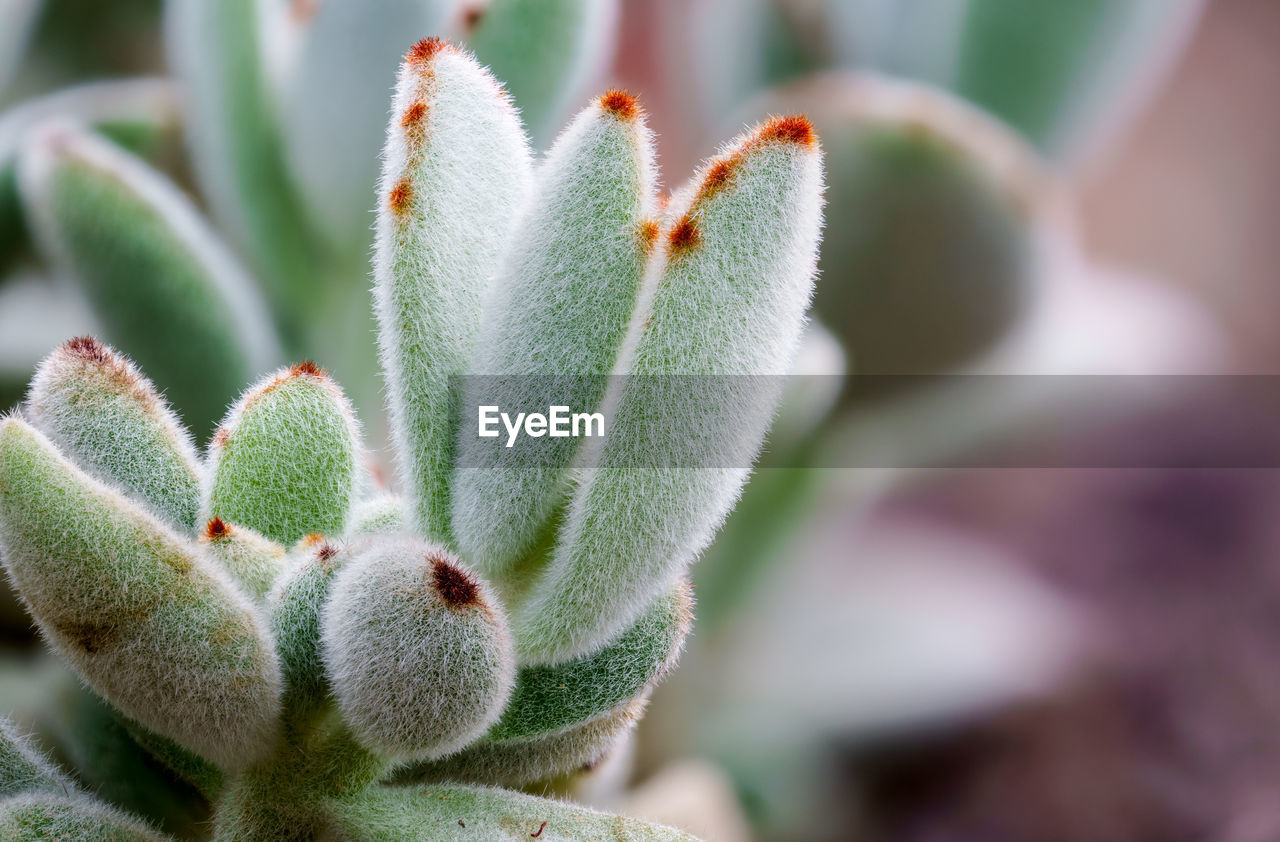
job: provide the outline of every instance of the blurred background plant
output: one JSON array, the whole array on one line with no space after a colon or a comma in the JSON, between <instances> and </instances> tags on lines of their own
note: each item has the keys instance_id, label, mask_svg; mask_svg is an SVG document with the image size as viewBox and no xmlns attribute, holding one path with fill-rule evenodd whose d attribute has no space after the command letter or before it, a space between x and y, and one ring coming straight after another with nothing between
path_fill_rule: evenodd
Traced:
<instances>
[{"instance_id":1,"label":"blurred background plant","mask_svg":"<svg viewBox=\"0 0 1280 842\"><path fill-rule=\"evenodd\" d=\"M13 184L13 163L30 128L52 117L78 119L140 155L193 195L273 309L280 354L316 357L350 387L376 443L383 438L367 302L372 187L386 104L358 91L389 88L405 45L432 30L466 39L509 85L541 149L566 112L608 81L624 83L647 103L667 171L687 169L707 144L768 113L806 110L824 138L830 186L817 309L791 393L754 481L695 575L700 614L683 670L659 693L634 749L564 791L700 831L708 838L1085 838L1164 839L1197 831L1220 838L1267 838L1277 818L1225 782L1243 775L1227 747L1251 726L1225 730L1235 684L1187 708L1187 682L1173 683L1179 640L1254 652L1258 628L1239 617L1230 642L1193 608L1153 615L1165 592L1179 605L1222 604L1268 574L1263 480L1227 474L920 470L1045 431L1069 430L1122 450L1141 442L1155 465L1197 446L1193 429L1174 436L1167 419L1185 412L1219 435L1221 418L1194 392L1092 405L1061 375L1268 371L1280 341L1274 322L1274 240L1265 221L1277 211L1277 9L1267 0L701 0L383 1L376 14L350 0L195 3L157 1L9 0L0 13L0 255L0 403L14 402L37 359L70 334L95 330L141 362L189 418L209 424L256 370L218 396L190 381L148 332L103 306L123 286L165 285L136 266L93 277L42 250ZM1192 569L1238 552L1216 584L1141 566L1161 546ZM1014 786L1037 810L1004 803L983 788ZM1247 657L1218 658L1246 693ZM1138 730L1143 710L1164 711L1160 735ZM1073 735L1097 729L1120 736L1068 749ZM958 385L954 373L988 375L989 392ZM1114 779L1087 780L1098 763L1118 768ZM1202 806L1178 797L1213 782ZM16 642L27 622L9 611ZM25 684L5 688L20 708ZM293 247L268 254L265 237Z\"/></svg>"}]
</instances>

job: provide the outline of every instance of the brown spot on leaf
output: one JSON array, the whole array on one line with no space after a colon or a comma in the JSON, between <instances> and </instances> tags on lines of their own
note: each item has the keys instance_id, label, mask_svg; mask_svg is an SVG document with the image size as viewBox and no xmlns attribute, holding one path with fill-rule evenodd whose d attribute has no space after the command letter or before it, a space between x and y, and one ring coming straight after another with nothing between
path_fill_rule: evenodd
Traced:
<instances>
[{"instance_id":1,"label":"brown spot on leaf","mask_svg":"<svg viewBox=\"0 0 1280 842\"><path fill-rule=\"evenodd\" d=\"M138 405L148 412L157 412L163 404L160 396L151 383L128 358L91 336L80 336L67 341L62 345L57 353L75 363L95 369L107 377L109 387L118 393L130 396Z\"/></svg>"},{"instance_id":2,"label":"brown spot on leaf","mask_svg":"<svg viewBox=\"0 0 1280 842\"><path fill-rule=\"evenodd\" d=\"M406 179L400 179L393 187L388 196L388 206L392 212L398 216L404 216L412 204L412 187Z\"/></svg>"},{"instance_id":3,"label":"brown spot on leaf","mask_svg":"<svg viewBox=\"0 0 1280 842\"><path fill-rule=\"evenodd\" d=\"M316 549L314 557L317 565L324 573L332 573L337 567L337 562L333 561L339 555L339 548L327 541L322 541L319 547Z\"/></svg>"},{"instance_id":4,"label":"brown spot on leaf","mask_svg":"<svg viewBox=\"0 0 1280 842\"><path fill-rule=\"evenodd\" d=\"M59 623L56 628L60 635L66 638L71 645L90 655L95 655L111 645L118 638L119 628L116 624L104 624L73 622Z\"/></svg>"},{"instance_id":5,"label":"brown spot on leaf","mask_svg":"<svg viewBox=\"0 0 1280 842\"><path fill-rule=\"evenodd\" d=\"M650 253L660 233L660 227L657 221L651 220L645 220L641 222L639 229L639 234L641 242L641 247L644 253Z\"/></svg>"},{"instance_id":6,"label":"brown spot on leaf","mask_svg":"<svg viewBox=\"0 0 1280 842\"><path fill-rule=\"evenodd\" d=\"M460 607L476 603L479 598L479 587L477 581L466 571L446 558L436 556L430 558L431 566L432 585L447 606Z\"/></svg>"},{"instance_id":7,"label":"brown spot on leaf","mask_svg":"<svg viewBox=\"0 0 1280 842\"><path fill-rule=\"evenodd\" d=\"M599 102L604 111L622 120L631 120L637 117L642 111L637 99L627 91L620 89L610 89L599 98Z\"/></svg>"},{"instance_id":8,"label":"brown spot on leaf","mask_svg":"<svg viewBox=\"0 0 1280 842\"><path fill-rule=\"evenodd\" d=\"M728 157L717 159L706 170L695 202L701 202L709 199L732 182L742 160L740 153Z\"/></svg>"},{"instance_id":9,"label":"brown spot on leaf","mask_svg":"<svg viewBox=\"0 0 1280 842\"><path fill-rule=\"evenodd\" d=\"M808 118L802 115L792 115L772 118L761 126L757 135L758 139L765 142L772 141L795 144L807 149L812 149L816 148L818 140L817 134L812 124Z\"/></svg>"},{"instance_id":10,"label":"brown spot on leaf","mask_svg":"<svg viewBox=\"0 0 1280 842\"><path fill-rule=\"evenodd\" d=\"M686 215L673 227L668 236L668 243L669 249L674 255L690 251L701 245L702 237L698 224L692 217Z\"/></svg>"},{"instance_id":11,"label":"brown spot on leaf","mask_svg":"<svg viewBox=\"0 0 1280 842\"><path fill-rule=\"evenodd\" d=\"M412 133L420 129L421 124L427 113L428 109L427 105L423 102L417 101L408 106L401 118L400 125L408 132Z\"/></svg>"},{"instance_id":12,"label":"brown spot on leaf","mask_svg":"<svg viewBox=\"0 0 1280 842\"><path fill-rule=\"evenodd\" d=\"M213 446L219 448L225 447L228 442L230 433L228 429L224 426L217 429L213 435L212 440Z\"/></svg>"}]
</instances>

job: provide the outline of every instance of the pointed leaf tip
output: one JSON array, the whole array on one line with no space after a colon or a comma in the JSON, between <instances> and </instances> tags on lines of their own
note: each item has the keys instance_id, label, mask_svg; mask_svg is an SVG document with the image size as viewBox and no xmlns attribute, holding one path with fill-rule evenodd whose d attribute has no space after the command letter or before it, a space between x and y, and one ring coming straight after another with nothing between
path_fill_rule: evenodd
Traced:
<instances>
[{"instance_id":1,"label":"pointed leaf tip","mask_svg":"<svg viewBox=\"0 0 1280 842\"><path fill-rule=\"evenodd\" d=\"M214 516L206 525L202 533L202 537L209 541L215 541L227 538L231 535L232 531L231 526L222 519Z\"/></svg>"},{"instance_id":2,"label":"pointed leaf tip","mask_svg":"<svg viewBox=\"0 0 1280 842\"><path fill-rule=\"evenodd\" d=\"M622 120L633 120L644 112L637 99L630 93L621 89L610 89L598 99L599 103L604 111Z\"/></svg>"},{"instance_id":3,"label":"pointed leaf tip","mask_svg":"<svg viewBox=\"0 0 1280 842\"><path fill-rule=\"evenodd\" d=\"M456 49L448 40L433 36L421 40L414 44L405 57L405 64L427 65L440 53L447 50Z\"/></svg>"},{"instance_id":4,"label":"pointed leaf tip","mask_svg":"<svg viewBox=\"0 0 1280 842\"><path fill-rule=\"evenodd\" d=\"M293 365L290 370L290 374L295 377L308 376L323 379L328 377L328 372L312 360L307 359Z\"/></svg>"},{"instance_id":5,"label":"pointed leaf tip","mask_svg":"<svg viewBox=\"0 0 1280 842\"><path fill-rule=\"evenodd\" d=\"M816 149L818 145L818 136L811 121L803 115L790 115L770 119L759 127L757 138L764 142L772 141L795 144L806 149Z\"/></svg>"},{"instance_id":6,"label":"pointed leaf tip","mask_svg":"<svg viewBox=\"0 0 1280 842\"><path fill-rule=\"evenodd\" d=\"M64 343L63 348L68 354L94 363L105 363L109 361L110 355L108 348L94 337L85 335L73 338Z\"/></svg>"}]
</instances>

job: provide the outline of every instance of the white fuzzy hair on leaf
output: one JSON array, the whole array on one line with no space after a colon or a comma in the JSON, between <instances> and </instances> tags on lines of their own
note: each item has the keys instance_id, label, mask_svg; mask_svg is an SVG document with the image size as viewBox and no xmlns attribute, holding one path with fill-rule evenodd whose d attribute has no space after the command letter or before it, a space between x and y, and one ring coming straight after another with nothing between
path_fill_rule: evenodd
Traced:
<instances>
[{"instance_id":1,"label":"white fuzzy hair on leaf","mask_svg":"<svg viewBox=\"0 0 1280 842\"><path fill-rule=\"evenodd\" d=\"M395 759L428 759L455 752L483 734L502 712L514 682L512 645L503 613L487 586L439 546L404 538L374 539L338 572L322 618L322 652L341 714L357 739L373 752Z\"/></svg>"},{"instance_id":2,"label":"white fuzzy hair on leaf","mask_svg":"<svg viewBox=\"0 0 1280 842\"><path fill-rule=\"evenodd\" d=\"M456 432L450 377L467 373L479 327L482 305L502 251L528 194L532 166L528 143L518 116L501 87L469 54L444 42L428 39L412 49L399 74L380 185L375 256L375 298L391 425L402 482L414 508L417 529L429 539L450 542L450 482Z\"/></svg>"}]
</instances>

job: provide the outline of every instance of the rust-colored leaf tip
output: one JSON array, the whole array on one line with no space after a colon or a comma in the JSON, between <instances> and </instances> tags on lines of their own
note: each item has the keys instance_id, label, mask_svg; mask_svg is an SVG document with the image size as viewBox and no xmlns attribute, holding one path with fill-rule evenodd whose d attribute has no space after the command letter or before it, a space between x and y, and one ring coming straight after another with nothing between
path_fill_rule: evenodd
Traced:
<instances>
[{"instance_id":1,"label":"rust-colored leaf tip","mask_svg":"<svg viewBox=\"0 0 1280 842\"><path fill-rule=\"evenodd\" d=\"M231 526L220 518L216 517L208 522L203 531L203 537L211 541L221 540L230 536L232 532Z\"/></svg>"},{"instance_id":2,"label":"rust-colored leaf tip","mask_svg":"<svg viewBox=\"0 0 1280 842\"><path fill-rule=\"evenodd\" d=\"M388 207L396 216L403 216L410 208L412 201L412 187L406 179L400 179L392 188L388 196Z\"/></svg>"},{"instance_id":3,"label":"rust-colored leaf tip","mask_svg":"<svg viewBox=\"0 0 1280 842\"><path fill-rule=\"evenodd\" d=\"M760 127L759 138L763 141L775 141L795 144L807 149L815 149L818 142L818 136L812 124L808 118L802 115L792 115L772 118Z\"/></svg>"},{"instance_id":4,"label":"rust-colored leaf tip","mask_svg":"<svg viewBox=\"0 0 1280 842\"><path fill-rule=\"evenodd\" d=\"M642 111L638 101L633 95L623 89L610 89L599 98L600 105L606 112L622 120L631 120L637 117Z\"/></svg>"},{"instance_id":5,"label":"rust-colored leaf tip","mask_svg":"<svg viewBox=\"0 0 1280 842\"><path fill-rule=\"evenodd\" d=\"M423 64L428 63L438 54L451 46L450 42L435 35L421 40L414 45L405 56L406 63Z\"/></svg>"},{"instance_id":6,"label":"rust-colored leaf tip","mask_svg":"<svg viewBox=\"0 0 1280 842\"><path fill-rule=\"evenodd\" d=\"M322 378L327 376L327 372L315 362L308 359L295 364L290 368L290 374L295 377L304 376Z\"/></svg>"},{"instance_id":7,"label":"rust-colored leaf tip","mask_svg":"<svg viewBox=\"0 0 1280 842\"><path fill-rule=\"evenodd\" d=\"M697 222L688 216L684 216L670 232L668 238L669 251L673 254L677 254L695 249L702 243L702 237Z\"/></svg>"},{"instance_id":8,"label":"rust-colored leaf tip","mask_svg":"<svg viewBox=\"0 0 1280 842\"><path fill-rule=\"evenodd\" d=\"M460 607L478 602L479 590L477 582L463 569L443 558L431 558L432 568L432 584L447 606Z\"/></svg>"},{"instance_id":9,"label":"rust-colored leaf tip","mask_svg":"<svg viewBox=\"0 0 1280 842\"><path fill-rule=\"evenodd\" d=\"M110 353L106 346L91 336L79 336L67 341L64 346L67 353L87 361L98 363L107 363L110 359Z\"/></svg>"}]
</instances>

